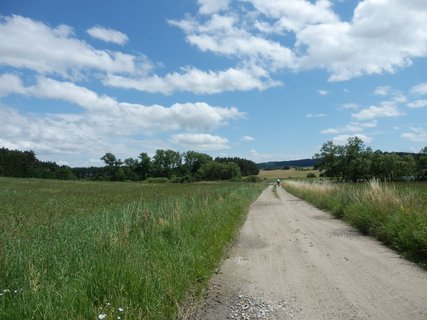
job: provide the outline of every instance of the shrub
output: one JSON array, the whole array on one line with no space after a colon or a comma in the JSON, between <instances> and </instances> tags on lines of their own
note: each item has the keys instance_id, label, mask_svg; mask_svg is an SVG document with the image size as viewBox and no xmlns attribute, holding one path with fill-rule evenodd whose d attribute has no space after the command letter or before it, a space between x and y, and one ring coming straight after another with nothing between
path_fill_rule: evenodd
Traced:
<instances>
[{"instance_id":1,"label":"shrub","mask_svg":"<svg viewBox=\"0 0 427 320\"><path fill-rule=\"evenodd\" d=\"M308 178L316 178L316 175L313 173L309 173L305 176Z\"/></svg>"}]
</instances>

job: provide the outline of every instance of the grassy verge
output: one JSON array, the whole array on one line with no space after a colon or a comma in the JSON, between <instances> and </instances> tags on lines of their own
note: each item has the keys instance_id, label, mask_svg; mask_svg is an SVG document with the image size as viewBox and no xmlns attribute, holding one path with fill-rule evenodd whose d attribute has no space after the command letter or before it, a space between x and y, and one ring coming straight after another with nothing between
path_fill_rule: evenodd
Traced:
<instances>
[{"instance_id":1,"label":"grassy verge","mask_svg":"<svg viewBox=\"0 0 427 320\"><path fill-rule=\"evenodd\" d=\"M179 304L192 292L198 294L217 265L225 246L230 240L243 219L250 204L265 186L256 184L225 184L150 185L133 183L97 183L4 179L0 179L0 312L0 319L172 319L176 316Z\"/></svg>"},{"instance_id":2,"label":"grassy verge","mask_svg":"<svg viewBox=\"0 0 427 320\"><path fill-rule=\"evenodd\" d=\"M300 181L287 181L282 184L286 190L301 198L306 200L320 208L328 210L335 216L343 219L359 229L362 233L372 235L410 259L417 262L425 268L427 267L427 187L423 184L402 184L394 185L384 184L374 181L368 184L361 185L321 183L312 183Z\"/></svg>"}]
</instances>

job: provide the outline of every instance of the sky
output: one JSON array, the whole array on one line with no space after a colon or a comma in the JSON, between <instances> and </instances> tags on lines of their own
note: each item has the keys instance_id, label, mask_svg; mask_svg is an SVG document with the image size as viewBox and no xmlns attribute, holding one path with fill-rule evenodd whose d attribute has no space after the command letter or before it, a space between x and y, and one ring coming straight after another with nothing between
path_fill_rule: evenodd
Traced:
<instances>
[{"instance_id":1,"label":"sky","mask_svg":"<svg viewBox=\"0 0 427 320\"><path fill-rule=\"evenodd\" d=\"M157 149L170 149L182 152L193 150L215 156L243 157L258 162L311 158L327 140L344 145L349 137L359 136L372 150L419 152L427 143L427 1L423 0L181 0L175 1L83 0L0 0L0 147L34 151L39 159L72 166L102 166L101 156L110 151L120 159L137 158L141 151L153 155Z\"/></svg>"}]
</instances>

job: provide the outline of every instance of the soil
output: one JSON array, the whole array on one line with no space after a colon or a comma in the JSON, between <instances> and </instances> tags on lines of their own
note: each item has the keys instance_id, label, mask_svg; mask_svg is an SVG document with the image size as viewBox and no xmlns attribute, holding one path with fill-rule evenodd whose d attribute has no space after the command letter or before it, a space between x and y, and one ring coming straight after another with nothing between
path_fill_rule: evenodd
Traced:
<instances>
[{"instance_id":1,"label":"soil","mask_svg":"<svg viewBox=\"0 0 427 320\"><path fill-rule=\"evenodd\" d=\"M228 256L212 279L205 300L188 318L209 320L214 319L398 319L427 319L427 272L402 258L393 251L370 237L361 235L354 229L343 222L295 197L280 188L275 195L270 185L252 205L246 221L240 232L235 244L231 249Z\"/></svg>"}]
</instances>

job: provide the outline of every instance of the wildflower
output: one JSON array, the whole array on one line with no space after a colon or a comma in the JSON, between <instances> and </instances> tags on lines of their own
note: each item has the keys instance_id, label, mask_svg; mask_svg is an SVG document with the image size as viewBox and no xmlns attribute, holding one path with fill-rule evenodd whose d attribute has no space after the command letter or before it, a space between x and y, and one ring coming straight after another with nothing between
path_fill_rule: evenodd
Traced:
<instances>
[{"instance_id":1,"label":"wildflower","mask_svg":"<svg viewBox=\"0 0 427 320\"><path fill-rule=\"evenodd\" d=\"M5 289L4 288L3 293L10 293L10 290L9 289Z\"/></svg>"},{"instance_id":2,"label":"wildflower","mask_svg":"<svg viewBox=\"0 0 427 320\"><path fill-rule=\"evenodd\" d=\"M119 312L123 312L125 310L123 308L119 307L118 310Z\"/></svg>"},{"instance_id":3,"label":"wildflower","mask_svg":"<svg viewBox=\"0 0 427 320\"><path fill-rule=\"evenodd\" d=\"M106 318L108 316L105 314L100 314L99 316L98 314L98 319L100 319L101 320Z\"/></svg>"},{"instance_id":4,"label":"wildflower","mask_svg":"<svg viewBox=\"0 0 427 320\"><path fill-rule=\"evenodd\" d=\"M121 317L119 316L118 315L117 320L121 320Z\"/></svg>"},{"instance_id":5,"label":"wildflower","mask_svg":"<svg viewBox=\"0 0 427 320\"><path fill-rule=\"evenodd\" d=\"M107 301L106 306L110 306L112 305L108 302Z\"/></svg>"}]
</instances>

